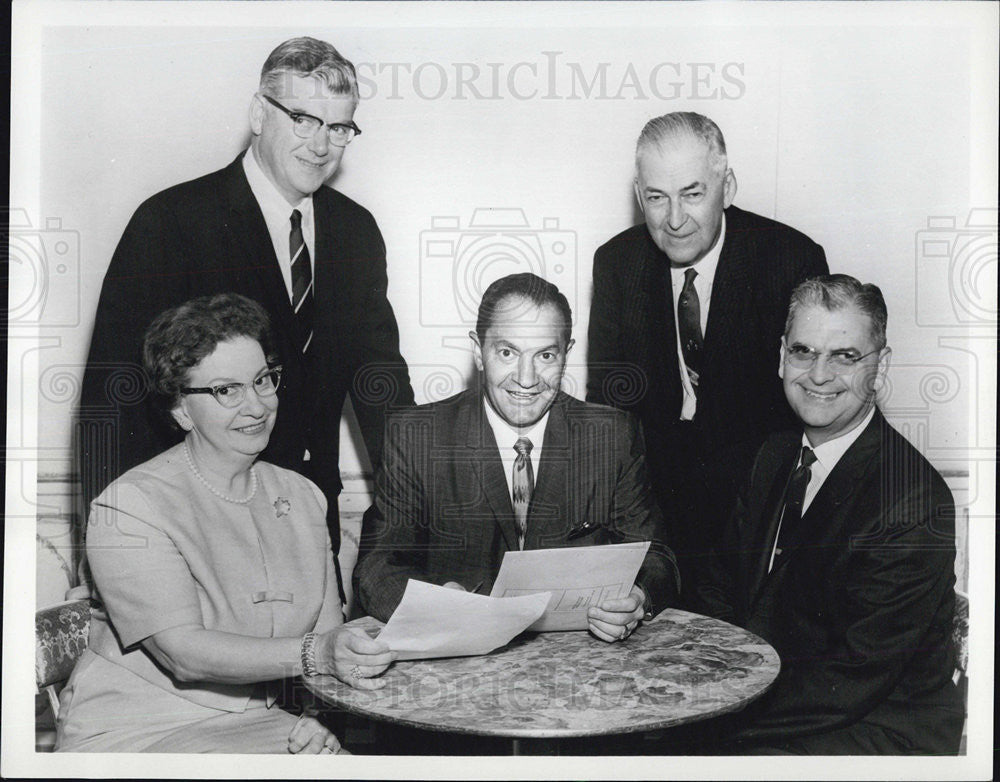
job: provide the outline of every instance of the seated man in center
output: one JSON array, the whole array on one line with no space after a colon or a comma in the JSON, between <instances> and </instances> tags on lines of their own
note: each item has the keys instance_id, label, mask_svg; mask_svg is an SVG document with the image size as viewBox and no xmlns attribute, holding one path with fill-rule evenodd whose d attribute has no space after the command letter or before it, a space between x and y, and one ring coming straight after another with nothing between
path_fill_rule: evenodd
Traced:
<instances>
[{"instance_id":1,"label":"seated man in center","mask_svg":"<svg viewBox=\"0 0 1000 782\"><path fill-rule=\"evenodd\" d=\"M663 540L663 520L648 482L643 441L635 420L627 413L577 400L559 390L571 346L571 307L555 286L530 272L503 277L488 288L479 307L476 332L469 332L479 379L476 385L448 399L398 412L387 419L383 462L376 477L374 503L365 515L358 564L354 571L354 589L365 612L386 621L401 601L408 578L489 594L506 551L647 541L652 543L630 594L589 609L589 630L608 643L626 638L640 621L677 602L679 579L674 556Z\"/></svg>"}]
</instances>

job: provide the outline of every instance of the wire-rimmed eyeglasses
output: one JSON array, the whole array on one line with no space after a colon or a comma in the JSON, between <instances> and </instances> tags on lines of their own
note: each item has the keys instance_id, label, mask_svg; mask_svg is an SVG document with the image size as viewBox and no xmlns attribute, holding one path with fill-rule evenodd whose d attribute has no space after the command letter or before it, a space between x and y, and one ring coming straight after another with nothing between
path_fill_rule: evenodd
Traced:
<instances>
[{"instance_id":1,"label":"wire-rimmed eyeglasses","mask_svg":"<svg viewBox=\"0 0 1000 782\"><path fill-rule=\"evenodd\" d=\"M880 352L883 348L877 348L867 353L861 354L852 349L837 350L824 353L819 352L808 346L796 343L790 346L786 344L783 339L782 343L785 362L794 368L807 370L813 367L821 355L825 355L827 360L827 367L835 374L847 374L855 370L861 360L867 357Z\"/></svg>"}]
</instances>

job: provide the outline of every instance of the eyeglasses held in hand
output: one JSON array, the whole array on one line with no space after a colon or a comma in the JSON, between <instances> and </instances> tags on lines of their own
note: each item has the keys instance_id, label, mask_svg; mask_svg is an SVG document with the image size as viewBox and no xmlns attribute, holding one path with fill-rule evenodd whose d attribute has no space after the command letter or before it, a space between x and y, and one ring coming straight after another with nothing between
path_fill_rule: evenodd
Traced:
<instances>
[{"instance_id":1,"label":"eyeglasses held in hand","mask_svg":"<svg viewBox=\"0 0 1000 782\"><path fill-rule=\"evenodd\" d=\"M218 403L226 408L235 408L242 404L246 397L248 384L235 382L208 387L189 387L180 389L180 393L187 395L192 394L212 394ZM250 383L258 397L269 397L274 395L279 387L282 369L281 367L275 367L261 373Z\"/></svg>"},{"instance_id":2,"label":"eyeglasses held in hand","mask_svg":"<svg viewBox=\"0 0 1000 782\"><path fill-rule=\"evenodd\" d=\"M881 347L864 354L859 354L854 350L849 349L821 353L808 346L797 344L789 346L783 343L785 362L796 369L811 369L821 355L825 355L827 359L827 367L835 374L846 374L854 371L861 360L869 356L880 352Z\"/></svg>"},{"instance_id":3,"label":"eyeglasses held in hand","mask_svg":"<svg viewBox=\"0 0 1000 782\"><path fill-rule=\"evenodd\" d=\"M349 124L337 123L326 123L321 119L307 113L290 110L274 99L267 95L261 95L264 99L287 115L291 119L293 132L300 138L307 139L313 138L318 131L324 126L327 130L329 142L337 147L343 147L350 143L355 136L360 134L361 130L353 121Z\"/></svg>"}]
</instances>

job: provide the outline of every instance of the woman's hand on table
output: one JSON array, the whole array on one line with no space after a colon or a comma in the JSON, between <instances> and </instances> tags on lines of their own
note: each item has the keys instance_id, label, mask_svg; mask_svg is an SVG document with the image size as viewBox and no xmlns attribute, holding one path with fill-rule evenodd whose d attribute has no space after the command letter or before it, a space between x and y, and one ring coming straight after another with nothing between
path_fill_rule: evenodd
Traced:
<instances>
[{"instance_id":1,"label":"woman's hand on table","mask_svg":"<svg viewBox=\"0 0 1000 782\"><path fill-rule=\"evenodd\" d=\"M599 606L588 608L588 628L596 637L608 642L622 641L634 631L644 615L645 594L640 586L634 585L629 595L619 599L605 600Z\"/></svg>"},{"instance_id":2,"label":"woman's hand on table","mask_svg":"<svg viewBox=\"0 0 1000 782\"><path fill-rule=\"evenodd\" d=\"M342 750L340 743L336 736L319 721L316 717L309 713L305 713L299 717L288 738L288 749L291 754L339 754Z\"/></svg>"},{"instance_id":3,"label":"woman's hand on table","mask_svg":"<svg viewBox=\"0 0 1000 782\"><path fill-rule=\"evenodd\" d=\"M385 680L373 678L384 672L398 656L385 643L371 638L361 629L343 625L317 638L316 657L317 669L322 673L331 673L345 683L359 689L378 689L385 686Z\"/></svg>"}]
</instances>

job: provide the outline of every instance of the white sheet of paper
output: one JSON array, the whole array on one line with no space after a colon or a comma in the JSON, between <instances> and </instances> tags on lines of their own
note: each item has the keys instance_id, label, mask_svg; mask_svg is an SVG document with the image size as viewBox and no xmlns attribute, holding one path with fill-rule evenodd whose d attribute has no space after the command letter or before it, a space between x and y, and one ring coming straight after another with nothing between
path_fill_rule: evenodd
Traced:
<instances>
[{"instance_id":1,"label":"white sheet of paper","mask_svg":"<svg viewBox=\"0 0 1000 782\"><path fill-rule=\"evenodd\" d=\"M506 552L490 596L496 598L511 598L542 592L551 593L545 613L527 629L538 631L587 629L587 608L609 599L617 599L629 594L651 542L644 542Z\"/></svg>"},{"instance_id":2,"label":"white sheet of paper","mask_svg":"<svg viewBox=\"0 0 1000 782\"><path fill-rule=\"evenodd\" d=\"M507 643L541 616L549 600L549 594L530 594L503 600L439 586L409 578L402 600L377 638L399 653L398 659L404 660L485 654Z\"/></svg>"}]
</instances>

